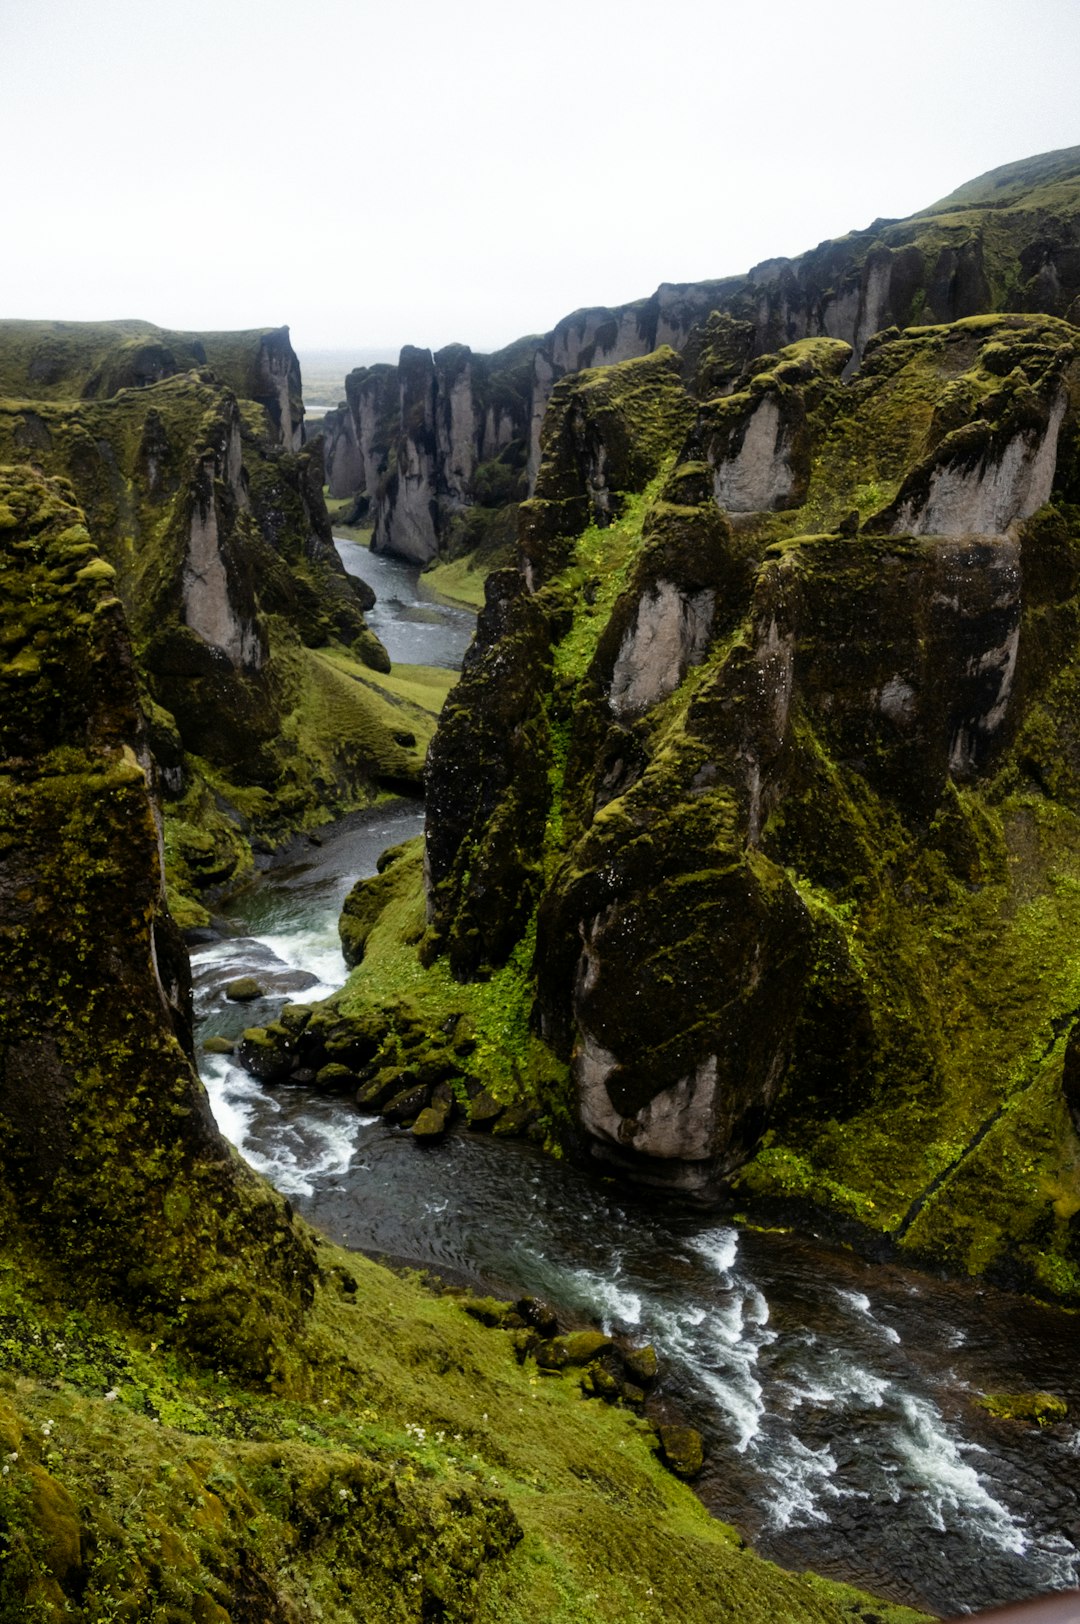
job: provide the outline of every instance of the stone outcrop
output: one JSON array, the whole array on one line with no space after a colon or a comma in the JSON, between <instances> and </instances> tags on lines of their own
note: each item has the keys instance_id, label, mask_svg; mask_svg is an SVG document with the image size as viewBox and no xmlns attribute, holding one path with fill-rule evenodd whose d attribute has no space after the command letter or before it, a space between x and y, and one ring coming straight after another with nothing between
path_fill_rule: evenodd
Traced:
<instances>
[{"instance_id":1,"label":"stone outcrop","mask_svg":"<svg viewBox=\"0 0 1080 1624\"><path fill-rule=\"evenodd\" d=\"M1 320L0 325L0 395L22 400L109 399L123 389L142 388L193 370L210 369L215 380L241 398L256 401L264 409L268 438L288 451L299 451L303 442L303 410L300 368L286 327L235 332L189 333L166 330L142 321L88 322Z\"/></svg>"},{"instance_id":2,"label":"stone outcrop","mask_svg":"<svg viewBox=\"0 0 1080 1624\"><path fill-rule=\"evenodd\" d=\"M226 338L237 337L231 364L250 391L293 384L294 359L285 334L204 335L205 366L109 390L99 351L68 354L69 370L47 387L72 389L95 359L101 379L79 399L0 400L0 456L69 479L111 566L134 638L150 743L168 809L170 882L185 895L184 923L201 922L197 893L223 883L252 862L252 841L276 843L303 826L372 799L380 785L419 788L433 717L401 703L363 680L389 671L388 655L365 623L361 599L336 554L322 493L323 469L319 446L286 450L264 407L250 394L242 399L215 380ZM0 324L0 372L31 371L41 350L40 324ZM127 339L143 357L148 339ZM21 351L28 327L35 342Z\"/></svg>"},{"instance_id":3,"label":"stone outcrop","mask_svg":"<svg viewBox=\"0 0 1080 1624\"><path fill-rule=\"evenodd\" d=\"M0 1115L4 1122L0 1186L30 1244L63 1264L66 1287L76 1298L102 1296L153 1322L187 1297L186 1341L237 1369L268 1375L280 1330L296 1323L311 1293L315 1261L309 1243L293 1229L283 1202L235 1160L218 1132L191 1060L191 986L185 953L165 903L160 841L131 648L112 569L96 550L67 489L24 468L0 468L0 629L4 650L0 719L0 893L6 898L0 956ZM174 1219L181 1206L205 1242L190 1249L178 1239ZM237 1256L250 1295L237 1298Z\"/></svg>"},{"instance_id":4,"label":"stone outcrop","mask_svg":"<svg viewBox=\"0 0 1080 1624\"><path fill-rule=\"evenodd\" d=\"M514 614L494 619L434 748L428 812L428 931L418 949L422 963L445 950L457 976L504 978L529 1009L530 1038L499 1099L558 1100L564 1075L590 1152L642 1182L772 1204L799 1202L878 1230L915 1255L1080 1299L1073 1064L1062 1081L1062 1050L1080 995L1065 945L1079 924L1080 766L1074 739L1080 430L1080 333L1050 317L1005 314L877 335L853 371L848 341L817 335L756 355L740 319L711 320L691 360L664 351L558 381L547 417L536 494L520 511L522 590L497 592ZM364 931L378 945L388 928L373 893ZM1022 1155L1038 1176L1000 1176ZM524 626L547 653L525 660ZM415 1019L424 1023L424 984L417 976Z\"/></svg>"},{"instance_id":5,"label":"stone outcrop","mask_svg":"<svg viewBox=\"0 0 1080 1624\"><path fill-rule=\"evenodd\" d=\"M484 445L477 437L474 466L522 440L529 493L534 492L542 461L541 432L557 381L582 369L612 365L669 346L683 355L688 375L704 366L697 383L702 399L725 393L750 356L768 354L804 339L832 339L849 346L848 370L857 365L874 334L891 327L948 323L989 311L1040 312L1077 321L1080 309L1080 148L1070 148L995 170L907 220L881 220L794 258L766 260L744 274L701 283L661 285L653 295L624 306L587 308L568 315L549 333L488 357L471 356L471 369L503 384L510 408L493 411L474 401L474 416L484 421ZM412 436L403 402L393 437L414 499L384 506L378 546L418 558L417 548L449 545L437 518L426 524L426 504L446 497L453 512L462 492L442 483L446 447ZM782 463L787 426L778 420L778 401L765 399L744 424L747 442L730 467L718 469L718 480L734 512L741 501L753 509L792 500L781 467L768 472L775 453ZM364 443L357 414L350 404L351 422L331 428L330 482L335 496L364 490L374 501L376 485L371 459L356 451ZM764 501L758 481L773 479L772 502ZM447 405L454 383L436 385Z\"/></svg>"}]
</instances>

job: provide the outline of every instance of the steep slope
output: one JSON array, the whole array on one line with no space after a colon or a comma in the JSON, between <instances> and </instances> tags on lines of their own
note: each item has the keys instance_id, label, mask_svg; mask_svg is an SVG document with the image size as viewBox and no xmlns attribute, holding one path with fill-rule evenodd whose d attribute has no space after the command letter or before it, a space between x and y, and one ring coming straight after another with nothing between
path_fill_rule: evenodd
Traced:
<instances>
[{"instance_id":1,"label":"steep slope","mask_svg":"<svg viewBox=\"0 0 1080 1624\"><path fill-rule=\"evenodd\" d=\"M471 1020L478 1048L443 1055L442 1070L488 1082L505 1105L541 1111L554 1134L567 1103L593 1154L643 1181L757 1202L809 1204L924 1259L1076 1300L1080 1295L1080 1147L1068 1112L1077 1092L1064 1050L1080 1005L1080 968L1073 949L1080 884L1075 714L1080 375L1077 329L1049 317L1009 315L880 335L852 375L848 344L815 337L733 366L731 318L717 317L696 371L706 399L687 396L671 351L564 379L551 398L536 497L521 509L522 577L494 577L477 647L431 751L425 899L417 909L403 863L359 891L351 907L365 914L363 957L336 1009L372 1027L394 1009L431 1033L453 1008ZM433 1045L415 1036L409 1062L416 1074Z\"/></svg>"},{"instance_id":2,"label":"steep slope","mask_svg":"<svg viewBox=\"0 0 1080 1624\"><path fill-rule=\"evenodd\" d=\"M185 924L202 918L195 894L251 865L251 842L268 843L373 798L381 787L418 787L434 717L378 685L390 661L364 622L361 602L335 553L321 492L322 470L317 450L296 453L278 445L263 405L235 395L208 366L102 392L102 399L0 399L0 455L69 479L107 555L132 626L151 746L168 803L170 879L188 899ZM0 368L6 377L39 373L63 332L68 369L48 386L53 392L102 375L116 362L115 331L75 327L76 346L65 324L0 324ZM283 378L295 370L295 358L281 334L192 336L190 347L229 357L231 372L255 388L264 356L284 343Z\"/></svg>"},{"instance_id":3,"label":"steep slope","mask_svg":"<svg viewBox=\"0 0 1080 1624\"><path fill-rule=\"evenodd\" d=\"M299 362L291 347L288 328L198 334L169 331L138 320L97 323L0 319L0 395L29 400L104 399L123 389L140 387L208 365L218 381L241 398L254 400L264 407L272 441L293 452L303 445L303 405Z\"/></svg>"},{"instance_id":4,"label":"steep slope","mask_svg":"<svg viewBox=\"0 0 1080 1624\"><path fill-rule=\"evenodd\" d=\"M0 1618L7 1624L124 1619L165 1624L274 1624L366 1620L624 1621L627 1617L838 1624L874 1615L901 1624L917 1616L832 1583L782 1573L755 1558L656 1462L644 1427L623 1409L582 1401L581 1371L540 1382L520 1315L515 1329L486 1329L454 1302L322 1243L221 1141L190 1062L186 963L167 911L134 666L113 569L96 550L68 486L21 467L0 467L0 897L0 1335L4 1368L0 1386Z\"/></svg>"},{"instance_id":5,"label":"steep slope","mask_svg":"<svg viewBox=\"0 0 1080 1624\"><path fill-rule=\"evenodd\" d=\"M948 198L904 220L880 220L796 257L767 260L741 275L697 284L663 284L652 296L624 306L577 310L538 340L524 340L495 356L471 358L471 370L511 398L512 445L527 448L520 462L533 489L540 465L541 430L551 393L560 378L579 370L639 357L667 344L686 355L688 374L695 368L708 317L718 311L742 324L735 339L740 362L803 338L826 335L852 345L856 363L871 335L890 326L941 323L992 311L1040 312L1076 321L1080 315L1080 148L1071 148L1007 165L961 187ZM381 470L393 464L420 511L437 514L419 542L415 528L394 504L380 506L379 546L425 559L458 548L467 538L439 527L438 510L485 500L469 482L494 450L480 396L458 372L429 363L424 385L431 402L418 416L412 379L417 352L403 352L396 425L388 427L383 395ZM361 439L359 415L351 398L331 443L328 465L335 495L361 489L374 501L376 485L367 460L345 459L338 446ZM444 472L445 448L429 427L441 414L478 427L464 480L454 492Z\"/></svg>"}]
</instances>

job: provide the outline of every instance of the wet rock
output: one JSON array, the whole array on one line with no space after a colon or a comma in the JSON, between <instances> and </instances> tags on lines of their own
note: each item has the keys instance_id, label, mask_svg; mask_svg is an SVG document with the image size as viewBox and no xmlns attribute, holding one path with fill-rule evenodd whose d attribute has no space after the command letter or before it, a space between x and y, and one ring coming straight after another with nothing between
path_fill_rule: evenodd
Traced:
<instances>
[{"instance_id":1,"label":"wet rock","mask_svg":"<svg viewBox=\"0 0 1080 1624\"><path fill-rule=\"evenodd\" d=\"M238 1002L245 1002L255 1000L265 995L265 990L261 982L252 976L243 976L228 982L225 987L225 996L229 1001Z\"/></svg>"},{"instance_id":2,"label":"wet rock","mask_svg":"<svg viewBox=\"0 0 1080 1624\"><path fill-rule=\"evenodd\" d=\"M704 1449L701 1435L696 1429L684 1426L662 1425L659 1429L660 1454L664 1464L676 1475L685 1479L691 1479L701 1472L704 1462Z\"/></svg>"},{"instance_id":3,"label":"wet rock","mask_svg":"<svg viewBox=\"0 0 1080 1624\"><path fill-rule=\"evenodd\" d=\"M430 1094L428 1086L422 1083L417 1083L403 1089L389 1100L382 1110L383 1117L390 1122L402 1125L407 1125L414 1121L428 1105Z\"/></svg>"},{"instance_id":4,"label":"wet rock","mask_svg":"<svg viewBox=\"0 0 1080 1624\"><path fill-rule=\"evenodd\" d=\"M383 1108L403 1087L404 1075L399 1068L391 1067L378 1069L372 1078L364 1083L358 1090L356 1096L356 1103L363 1111L381 1112Z\"/></svg>"},{"instance_id":5,"label":"wet rock","mask_svg":"<svg viewBox=\"0 0 1080 1624\"><path fill-rule=\"evenodd\" d=\"M434 1142L442 1139L445 1135L448 1123L446 1112L430 1106L421 1110L412 1126L411 1132L416 1139L428 1142Z\"/></svg>"},{"instance_id":6,"label":"wet rock","mask_svg":"<svg viewBox=\"0 0 1080 1624\"><path fill-rule=\"evenodd\" d=\"M249 1028L244 1031L237 1053L240 1064L252 1075L260 1081L270 1084L281 1082L288 1078L293 1068L294 1059L288 1039L288 1034L276 1033L266 1028Z\"/></svg>"},{"instance_id":7,"label":"wet rock","mask_svg":"<svg viewBox=\"0 0 1080 1624\"><path fill-rule=\"evenodd\" d=\"M539 1298L528 1296L517 1299L514 1305L515 1310L526 1324L535 1328L543 1339L554 1337L558 1331L558 1319L554 1310Z\"/></svg>"},{"instance_id":8,"label":"wet rock","mask_svg":"<svg viewBox=\"0 0 1080 1624\"><path fill-rule=\"evenodd\" d=\"M502 1111L493 1124L493 1133L500 1136L524 1137L537 1119L537 1113L527 1105L517 1104L508 1107Z\"/></svg>"},{"instance_id":9,"label":"wet rock","mask_svg":"<svg viewBox=\"0 0 1080 1624\"><path fill-rule=\"evenodd\" d=\"M343 1094L354 1090L358 1081L355 1075L348 1067L332 1061L318 1070L314 1079L314 1085L320 1092L332 1094Z\"/></svg>"},{"instance_id":10,"label":"wet rock","mask_svg":"<svg viewBox=\"0 0 1080 1624\"><path fill-rule=\"evenodd\" d=\"M312 1011L310 1006L295 1004L287 1004L279 1011L278 1022L291 1033L299 1033L305 1029L311 1019Z\"/></svg>"},{"instance_id":11,"label":"wet rock","mask_svg":"<svg viewBox=\"0 0 1080 1624\"><path fill-rule=\"evenodd\" d=\"M208 1054L219 1054L232 1055L235 1051L236 1046L234 1041L221 1036L210 1036L203 1041L202 1046L203 1051Z\"/></svg>"},{"instance_id":12,"label":"wet rock","mask_svg":"<svg viewBox=\"0 0 1080 1624\"><path fill-rule=\"evenodd\" d=\"M454 1092L448 1082L440 1081L432 1088L431 1101L432 1107L446 1116L447 1123L453 1121L458 1111L458 1102Z\"/></svg>"},{"instance_id":13,"label":"wet rock","mask_svg":"<svg viewBox=\"0 0 1080 1624\"><path fill-rule=\"evenodd\" d=\"M622 1362L624 1369L634 1382L644 1387L656 1380L659 1366L655 1348L650 1344L641 1347L625 1349L622 1353Z\"/></svg>"},{"instance_id":14,"label":"wet rock","mask_svg":"<svg viewBox=\"0 0 1080 1624\"><path fill-rule=\"evenodd\" d=\"M482 1089L469 1103L467 1121L471 1130L490 1130L505 1109L486 1089Z\"/></svg>"}]
</instances>

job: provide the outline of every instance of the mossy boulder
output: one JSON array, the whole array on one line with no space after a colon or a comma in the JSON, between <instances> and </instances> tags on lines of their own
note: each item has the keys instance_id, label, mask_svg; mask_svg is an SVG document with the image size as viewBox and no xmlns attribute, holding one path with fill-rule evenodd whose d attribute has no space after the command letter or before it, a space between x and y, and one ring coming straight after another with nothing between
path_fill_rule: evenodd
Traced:
<instances>
[{"instance_id":1,"label":"mossy boulder","mask_svg":"<svg viewBox=\"0 0 1080 1624\"><path fill-rule=\"evenodd\" d=\"M446 1111L437 1109L433 1105L422 1109L412 1124L411 1131L415 1139L433 1143L444 1137L448 1127L448 1115Z\"/></svg>"},{"instance_id":2,"label":"mossy boulder","mask_svg":"<svg viewBox=\"0 0 1080 1624\"><path fill-rule=\"evenodd\" d=\"M229 1001L238 1002L248 1002L253 1001L263 996L265 990L257 978L250 976L244 976L229 981L225 987L225 996Z\"/></svg>"},{"instance_id":3,"label":"mossy boulder","mask_svg":"<svg viewBox=\"0 0 1080 1624\"><path fill-rule=\"evenodd\" d=\"M658 1428L658 1437L661 1457L670 1470L681 1478L691 1479L700 1474L704 1464L704 1445L700 1434L696 1429L686 1426L665 1424Z\"/></svg>"}]
</instances>

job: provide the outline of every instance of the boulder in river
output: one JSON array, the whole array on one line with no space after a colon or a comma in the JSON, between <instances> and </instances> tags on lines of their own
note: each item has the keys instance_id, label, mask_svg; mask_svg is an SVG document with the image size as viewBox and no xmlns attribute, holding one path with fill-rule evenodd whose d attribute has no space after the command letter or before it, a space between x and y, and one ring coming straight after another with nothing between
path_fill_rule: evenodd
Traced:
<instances>
[{"instance_id":1,"label":"boulder in river","mask_svg":"<svg viewBox=\"0 0 1080 1624\"><path fill-rule=\"evenodd\" d=\"M265 990L261 982L252 976L243 976L234 979L227 983L225 989L225 998L232 1002L246 1002L255 1000L264 996Z\"/></svg>"}]
</instances>

